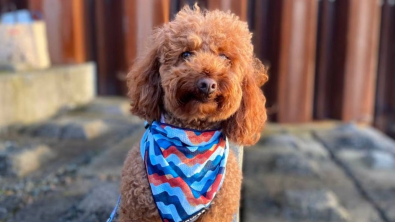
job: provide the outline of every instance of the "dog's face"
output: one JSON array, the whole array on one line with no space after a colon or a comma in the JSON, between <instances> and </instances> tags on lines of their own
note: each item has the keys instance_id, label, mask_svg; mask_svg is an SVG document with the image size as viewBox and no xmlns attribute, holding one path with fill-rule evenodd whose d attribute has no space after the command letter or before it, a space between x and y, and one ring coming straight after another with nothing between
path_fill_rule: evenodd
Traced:
<instances>
[{"instance_id":1,"label":"dog's face","mask_svg":"<svg viewBox=\"0 0 395 222\"><path fill-rule=\"evenodd\" d=\"M245 63L251 63L253 49L250 40L250 33L245 23L238 21L230 15L221 12L212 12L205 15L198 13L179 13L174 21L164 26L162 32L165 32L162 52L160 56L160 67L159 71L164 95L163 100L164 110L183 120L195 119L213 122L226 120L240 107L242 96L242 87L244 76Z\"/></svg>"},{"instance_id":2,"label":"dog's face","mask_svg":"<svg viewBox=\"0 0 395 222\"><path fill-rule=\"evenodd\" d=\"M241 21L233 14L217 11L204 13L186 7L176 15L175 20L156 30L153 36L151 48L143 59L135 65L128 77L129 92L132 102L132 113L148 120L159 119L161 113L166 112L185 122L193 120L212 122L221 122L226 133L228 127L233 127L233 134L230 128L227 134L234 141L243 144L251 144L244 137L250 137L254 135L238 135L242 134L257 134L266 119L263 94L259 88L267 79L266 71L260 61L253 56L253 47L251 43L251 36L246 23Z\"/></svg>"}]
</instances>

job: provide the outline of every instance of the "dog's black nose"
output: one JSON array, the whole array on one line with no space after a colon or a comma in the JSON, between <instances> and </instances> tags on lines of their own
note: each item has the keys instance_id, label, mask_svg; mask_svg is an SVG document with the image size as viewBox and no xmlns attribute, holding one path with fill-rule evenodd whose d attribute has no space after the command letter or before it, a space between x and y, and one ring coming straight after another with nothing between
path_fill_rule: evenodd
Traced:
<instances>
[{"instance_id":1,"label":"dog's black nose","mask_svg":"<svg viewBox=\"0 0 395 222\"><path fill-rule=\"evenodd\" d=\"M210 94L216 91L217 87L217 82L214 80L210 78L202 78L204 79L200 79L197 83L197 86L200 91L206 94Z\"/></svg>"}]
</instances>

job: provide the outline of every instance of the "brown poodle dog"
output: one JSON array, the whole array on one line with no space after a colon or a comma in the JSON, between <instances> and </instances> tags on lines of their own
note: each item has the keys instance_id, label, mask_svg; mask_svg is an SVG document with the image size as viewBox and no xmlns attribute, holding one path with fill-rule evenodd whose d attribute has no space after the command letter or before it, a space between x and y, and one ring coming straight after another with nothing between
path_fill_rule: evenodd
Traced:
<instances>
[{"instance_id":1,"label":"brown poodle dog","mask_svg":"<svg viewBox=\"0 0 395 222\"><path fill-rule=\"evenodd\" d=\"M212 12L202 11L195 5L195 9L184 7L176 16L174 20L155 30L147 52L133 67L127 77L131 104L131 112L149 122L164 119L166 123L181 127L200 130L220 128L229 141L242 145L251 145L257 142L266 119L265 98L260 88L267 80L266 69L259 60L254 57L251 36L246 23L241 21L234 14L222 12L217 10ZM161 221L156 205L151 192L144 163L141 156L139 147L134 147L127 156L122 173L121 192L121 203L119 213L119 222L146 222ZM198 221L211 222L223 222L232 221L233 216L238 212L242 176L234 153L230 151L226 167L226 176L222 186L212 203L209 210L199 217Z\"/></svg>"}]
</instances>

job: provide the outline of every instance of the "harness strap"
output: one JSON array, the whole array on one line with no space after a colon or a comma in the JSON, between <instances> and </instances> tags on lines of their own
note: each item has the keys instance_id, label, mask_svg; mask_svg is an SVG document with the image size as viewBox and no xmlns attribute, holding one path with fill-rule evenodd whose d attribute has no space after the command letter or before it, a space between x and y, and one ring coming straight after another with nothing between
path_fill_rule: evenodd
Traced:
<instances>
[{"instance_id":1,"label":"harness strap","mask_svg":"<svg viewBox=\"0 0 395 222\"><path fill-rule=\"evenodd\" d=\"M121 194L118 198L117 205L116 203L115 207L112 212L110 216L107 221L107 222L111 222L115 219L117 212L117 210L119 206L121 198Z\"/></svg>"}]
</instances>

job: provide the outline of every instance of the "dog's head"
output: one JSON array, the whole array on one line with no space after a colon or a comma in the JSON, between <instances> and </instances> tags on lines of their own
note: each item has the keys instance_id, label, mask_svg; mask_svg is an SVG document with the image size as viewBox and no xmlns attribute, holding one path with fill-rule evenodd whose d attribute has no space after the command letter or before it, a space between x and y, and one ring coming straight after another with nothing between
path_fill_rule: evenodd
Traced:
<instances>
[{"instance_id":1,"label":"dog's head","mask_svg":"<svg viewBox=\"0 0 395 222\"><path fill-rule=\"evenodd\" d=\"M257 141L266 119L265 98L260 88L267 80L266 69L258 59L254 57L251 36L246 23L241 21L233 14L219 11L201 12L199 8L195 6L195 10L185 7L178 13L173 21L164 25L160 28L154 30L148 50L142 58L136 62L127 78L132 113L149 121L159 120L162 112L169 113L182 121L189 122L193 120L211 122L220 122L224 133L230 140L239 144L250 145Z\"/></svg>"}]
</instances>

